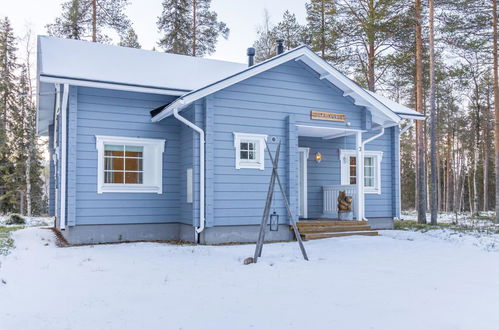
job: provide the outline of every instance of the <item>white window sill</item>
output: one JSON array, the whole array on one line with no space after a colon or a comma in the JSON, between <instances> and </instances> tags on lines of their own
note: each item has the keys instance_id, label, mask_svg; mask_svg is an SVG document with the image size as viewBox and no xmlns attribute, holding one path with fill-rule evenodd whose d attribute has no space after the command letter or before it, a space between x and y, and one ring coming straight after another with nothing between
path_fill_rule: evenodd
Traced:
<instances>
[{"instance_id":1,"label":"white window sill","mask_svg":"<svg viewBox=\"0 0 499 330\"><path fill-rule=\"evenodd\" d=\"M236 168L237 169L255 169L264 170L262 164L258 163L244 163L240 162Z\"/></svg>"},{"instance_id":2,"label":"white window sill","mask_svg":"<svg viewBox=\"0 0 499 330\"><path fill-rule=\"evenodd\" d=\"M376 194L380 195L381 193L381 191L376 189L372 189L364 188L364 193L367 194Z\"/></svg>"},{"instance_id":3,"label":"white window sill","mask_svg":"<svg viewBox=\"0 0 499 330\"><path fill-rule=\"evenodd\" d=\"M153 193L162 194L162 189L158 186L152 186L136 184L105 184L100 187L98 194L107 193Z\"/></svg>"}]
</instances>

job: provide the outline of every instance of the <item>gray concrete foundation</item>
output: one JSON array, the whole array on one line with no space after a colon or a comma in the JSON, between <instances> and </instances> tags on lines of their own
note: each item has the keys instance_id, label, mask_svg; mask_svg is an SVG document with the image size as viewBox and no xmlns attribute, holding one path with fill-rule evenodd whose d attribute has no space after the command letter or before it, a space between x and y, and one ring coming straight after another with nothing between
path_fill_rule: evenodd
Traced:
<instances>
[{"instance_id":1,"label":"gray concrete foundation","mask_svg":"<svg viewBox=\"0 0 499 330\"><path fill-rule=\"evenodd\" d=\"M260 226L258 225L246 225L242 226L219 226L206 228L200 235L200 244L216 244L237 242L248 243L256 242L259 234ZM279 225L278 231L269 231L267 227L265 238L265 241L286 241L294 239L294 235L288 225Z\"/></svg>"},{"instance_id":2,"label":"gray concrete foundation","mask_svg":"<svg viewBox=\"0 0 499 330\"><path fill-rule=\"evenodd\" d=\"M371 228L376 230L379 229L393 229L394 227L394 222L393 218L368 218L368 223Z\"/></svg>"},{"instance_id":3,"label":"gray concrete foundation","mask_svg":"<svg viewBox=\"0 0 499 330\"><path fill-rule=\"evenodd\" d=\"M173 240L181 240L193 242L195 237L194 232L194 226L178 223L164 223L160 224L123 224L101 225L85 225L69 227L60 231L69 244L83 244L106 243L129 241L134 241Z\"/></svg>"}]
</instances>

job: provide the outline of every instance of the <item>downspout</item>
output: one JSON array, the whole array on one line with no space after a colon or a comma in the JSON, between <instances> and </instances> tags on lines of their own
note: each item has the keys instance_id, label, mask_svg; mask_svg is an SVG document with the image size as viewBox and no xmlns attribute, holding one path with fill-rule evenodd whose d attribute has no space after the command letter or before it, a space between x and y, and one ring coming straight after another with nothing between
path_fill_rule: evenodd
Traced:
<instances>
[{"instance_id":1,"label":"downspout","mask_svg":"<svg viewBox=\"0 0 499 330\"><path fill-rule=\"evenodd\" d=\"M359 194L362 200L362 206L360 207L361 211L359 215L363 220L367 220L365 216L365 197L363 183L364 179L363 162L364 164L363 159L359 159L359 164L361 164L362 168L360 169L362 172L362 180L359 186L362 190L360 194ZM362 157L363 157L365 149L365 145L370 142L378 138L384 134L385 129L386 128L382 127L380 132L377 134L361 142L361 149L358 153L362 155Z\"/></svg>"},{"instance_id":2,"label":"downspout","mask_svg":"<svg viewBox=\"0 0 499 330\"><path fill-rule=\"evenodd\" d=\"M64 83L64 88L63 93L61 109L61 149L61 188L60 223L60 229L65 231L66 225L66 197L67 185L66 181L67 163L67 111L69 91L69 85Z\"/></svg>"},{"instance_id":3,"label":"downspout","mask_svg":"<svg viewBox=\"0 0 499 330\"><path fill-rule=\"evenodd\" d=\"M198 133L200 138L199 144L200 170L200 206L199 223L199 227L195 227L195 240L197 243L199 239L199 235L205 228L205 165L205 133L202 129L186 119L179 114L177 108L173 108L173 116L178 120L186 125Z\"/></svg>"},{"instance_id":4,"label":"downspout","mask_svg":"<svg viewBox=\"0 0 499 330\"><path fill-rule=\"evenodd\" d=\"M401 159L400 154L400 137L411 128L414 126L415 122L413 119L410 119L408 124L401 130L399 132L398 136L399 142L398 147L399 145L398 152L399 155L398 160L398 167L400 171L400 163ZM400 215L401 213L401 179L399 175L398 185L399 195L399 200L397 214Z\"/></svg>"}]
</instances>

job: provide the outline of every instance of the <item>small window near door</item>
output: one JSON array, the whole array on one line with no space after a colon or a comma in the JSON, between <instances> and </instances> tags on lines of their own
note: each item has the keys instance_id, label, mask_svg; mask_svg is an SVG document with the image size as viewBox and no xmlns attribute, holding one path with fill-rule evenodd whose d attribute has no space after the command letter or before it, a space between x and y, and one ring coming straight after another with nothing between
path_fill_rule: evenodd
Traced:
<instances>
[{"instance_id":1,"label":"small window near door","mask_svg":"<svg viewBox=\"0 0 499 330\"><path fill-rule=\"evenodd\" d=\"M365 151L364 164L364 181L365 193L381 194L381 163L383 152L379 151ZM357 174L356 168L357 164L356 153L354 150L340 150L341 168L341 185L355 185L357 182Z\"/></svg>"},{"instance_id":2,"label":"small window near door","mask_svg":"<svg viewBox=\"0 0 499 330\"><path fill-rule=\"evenodd\" d=\"M252 169L257 169L264 170L264 162L265 158L264 155L266 135L259 134L243 133L238 133L234 132L235 161L235 165L236 169L241 169L245 168Z\"/></svg>"}]
</instances>

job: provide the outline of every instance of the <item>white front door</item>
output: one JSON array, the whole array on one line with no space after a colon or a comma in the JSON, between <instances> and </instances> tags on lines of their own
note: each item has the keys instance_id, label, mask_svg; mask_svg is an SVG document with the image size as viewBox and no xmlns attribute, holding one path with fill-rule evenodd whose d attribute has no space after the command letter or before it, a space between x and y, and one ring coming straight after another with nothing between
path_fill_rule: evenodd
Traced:
<instances>
[{"instance_id":1,"label":"white front door","mask_svg":"<svg viewBox=\"0 0 499 330\"><path fill-rule=\"evenodd\" d=\"M309 148L299 147L299 155L298 160L299 166L298 177L299 187L298 191L299 207L299 218L308 218L308 199L307 192L308 194L307 185L308 181L307 180L307 162L309 155Z\"/></svg>"}]
</instances>

